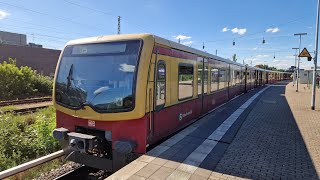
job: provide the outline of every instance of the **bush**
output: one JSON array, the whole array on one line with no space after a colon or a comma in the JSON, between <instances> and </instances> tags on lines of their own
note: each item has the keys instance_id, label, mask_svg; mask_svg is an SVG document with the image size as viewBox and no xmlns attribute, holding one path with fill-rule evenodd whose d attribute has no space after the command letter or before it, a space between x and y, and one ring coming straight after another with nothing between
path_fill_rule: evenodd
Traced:
<instances>
[{"instance_id":1,"label":"bush","mask_svg":"<svg viewBox=\"0 0 320 180\"><path fill-rule=\"evenodd\" d=\"M10 100L20 98L25 98L39 96L47 96L51 95L52 91L52 86L53 82L51 78L36 74L36 72L29 67L25 66L18 68L16 65L16 60L9 57L9 62L4 61L2 64L0 62L0 100Z\"/></svg>"},{"instance_id":2,"label":"bush","mask_svg":"<svg viewBox=\"0 0 320 180\"><path fill-rule=\"evenodd\" d=\"M56 151L60 149L59 143L52 137L52 132L55 127L55 112L53 107L41 110L33 114L21 116L17 115L10 114L0 115L0 171L4 170L17 165Z\"/></svg>"}]
</instances>

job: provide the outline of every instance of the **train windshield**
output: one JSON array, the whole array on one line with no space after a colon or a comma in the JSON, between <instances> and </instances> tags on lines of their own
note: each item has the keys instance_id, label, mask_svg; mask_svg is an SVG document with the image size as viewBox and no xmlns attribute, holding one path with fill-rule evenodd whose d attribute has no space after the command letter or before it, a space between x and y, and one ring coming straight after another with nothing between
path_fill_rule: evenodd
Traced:
<instances>
[{"instance_id":1,"label":"train windshield","mask_svg":"<svg viewBox=\"0 0 320 180\"><path fill-rule=\"evenodd\" d=\"M56 80L55 91L55 98L58 103L74 109L79 109L87 105L98 111L114 112L115 111L128 111L134 108L135 77L139 54L141 47L141 41L137 40L132 40L132 41L89 44L67 46L64 51L61 59Z\"/></svg>"}]
</instances>

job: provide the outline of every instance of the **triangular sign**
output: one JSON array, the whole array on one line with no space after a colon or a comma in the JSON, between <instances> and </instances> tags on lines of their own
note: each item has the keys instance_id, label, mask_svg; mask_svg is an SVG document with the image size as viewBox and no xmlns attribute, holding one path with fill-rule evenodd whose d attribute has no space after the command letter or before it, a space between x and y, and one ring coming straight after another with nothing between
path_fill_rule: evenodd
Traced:
<instances>
[{"instance_id":1,"label":"triangular sign","mask_svg":"<svg viewBox=\"0 0 320 180\"><path fill-rule=\"evenodd\" d=\"M310 54L306 48L304 48L301 53L300 53L298 57L311 57L311 55Z\"/></svg>"}]
</instances>

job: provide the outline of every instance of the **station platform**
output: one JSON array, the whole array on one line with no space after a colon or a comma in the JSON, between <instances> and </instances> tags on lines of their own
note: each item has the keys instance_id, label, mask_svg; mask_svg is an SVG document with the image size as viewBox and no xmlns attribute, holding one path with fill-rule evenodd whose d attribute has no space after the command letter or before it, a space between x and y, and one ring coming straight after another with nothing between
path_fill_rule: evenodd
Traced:
<instances>
[{"instance_id":1,"label":"station platform","mask_svg":"<svg viewBox=\"0 0 320 180\"><path fill-rule=\"evenodd\" d=\"M311 91L306 85L299 85L300 91L295 93L295 87L290 82L283 82L272 85L258 88L240 96L220 107L173 136L118 171L106 179L118 180L151 179L155 180L168 179L195 180L218 179L319 179L320 169L320 89L317 90L318 94L315 112L310 109Z\"/></svg>"}]
</instances>

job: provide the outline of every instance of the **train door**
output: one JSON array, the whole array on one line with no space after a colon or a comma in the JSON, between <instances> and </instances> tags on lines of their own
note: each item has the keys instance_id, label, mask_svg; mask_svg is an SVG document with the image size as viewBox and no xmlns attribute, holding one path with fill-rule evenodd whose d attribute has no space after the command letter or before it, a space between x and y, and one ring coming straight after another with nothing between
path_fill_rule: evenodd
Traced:
<instances>
[{"instance_id":1,"label":"train door","mask_svg":"<svg viewBox=\"0 0 320 180\"><path fill-rule=\"evenodd\" d=\"M198 65L197 74L197 83L198 97L201 103L201 107L200 112L202 115L205 111L205 105L204 98L207 93L208 85L208 63L207 59L201 58L200 57L197 61L197 67Z\"/></svg>"},{"instance_id":2,"label":"train door","mask_svg":"<svg viewBox=\"0 0 320 180\"><path fill-rule=\"evenodd\" d=\"M227 73L228 71L227 75L228 73L227 84L228 98L228 99L232 98L229 96L231 96L230 93L230 89L232 77L231 72L232 74L231 70L231 66L229 63L227 66Z\"/></svg>"},{"instance_id":3,"label":"train door","mask_svg":"<svg viewBox=\"0 0 320 180\"><path fill-rule=\"evenodd\" d=\"M255 82L257 88L259 84L259 74L258 70L255 70Z\"/></svg>"},{"instance_id":4,"label":"train door","mask_svg":"<svg viewBox=\"0 0 320 180\"><path fill-rule=\"evenodd\" d=\"M204 59L203 64L204 65L203 72L203 82L202 87L203 91L202 95L203 93L202 104L202 110L201 112L202 114L207 112L208 111L208 107L206 103L205 98L207 96L208 92L208 76L209 72L208 59Z\"/></svg>"},{"instance_id":5,"label":"train door","mask_svg":"<svg viewBox=\"0 0 320 180\"><path fill-rule=\"evenodd\" d=\"M248 85L247 87L248 79L248 69L246 65L245 67L244 70L245 68L244 73L244 92L246 93L248 90Z\"/></svg>"},{"instance_id":6,"label":"train door","mask_svg":"<svg viewBox=\"0 0 320 180\"><path fill-rule=\"evenodd\" d=\"M154 76L154 91L153 110L154 108L153 115L152 130L153 133L152 136L160 136L168 130L170 130L169 128L165 128L165 124L167 123L165 119L171 119L168 117L164 117L166 109L165 108L166 102L168 99L168 89L167 85L170 77L168 76L169 68L168 61L162 60L163 58L162 59L158 58L155 63Z\"/></svg>"}]
</instances>

